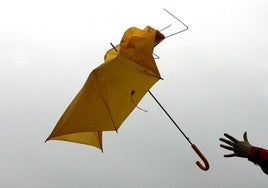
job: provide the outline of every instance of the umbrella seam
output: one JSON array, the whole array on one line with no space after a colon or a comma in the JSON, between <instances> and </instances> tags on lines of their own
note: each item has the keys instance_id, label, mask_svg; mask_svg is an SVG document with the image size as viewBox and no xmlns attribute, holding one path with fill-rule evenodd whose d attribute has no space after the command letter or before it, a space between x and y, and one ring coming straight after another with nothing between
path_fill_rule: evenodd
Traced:
<instances>
[{"instance_id":1,"label":"umbrella seam","mask_svg":"<svg viewBox=\"0 0 268 188\"><path fill-rule=\"evenodd\" d=\"M98 76L96 72L96 70L93 70L92 72L94 75L97 81L97 85L100 92L101 97L105 105L108 112L110 118L114 126L114 130L118 131L117 130L117 129L113 118L109 107L106 100L105 99L103 95L103 93L101 87L99 83Z\"/></svg>"}]
</instances>

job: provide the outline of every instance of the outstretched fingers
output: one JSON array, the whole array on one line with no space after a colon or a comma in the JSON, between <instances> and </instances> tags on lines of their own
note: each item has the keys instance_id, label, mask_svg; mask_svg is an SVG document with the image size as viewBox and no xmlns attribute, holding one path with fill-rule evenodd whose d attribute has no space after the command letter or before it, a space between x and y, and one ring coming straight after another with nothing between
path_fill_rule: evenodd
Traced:
<instances>
[{"instance_id":1,"label":"outstretched fingers","mask_svg":"<svg viewBox=\"0 0 268 188\"><path fill-rule=\"evenodd\" d=\"M229 154L225 154L224 157L233 157L237 156L236 150L235 147L228 146L223 144L220 144L220 148L221 147L228 150L233 151L233 153Z\"/></svg>"},{"instance_id":2,"label":"outstretched fingers","mask_svg":"<svg viewBox=\"0 0 268 188\"><path fill-rule=\"evenodd\" d=\"M224 133L225 138L226 137L233 142L236 143L239 141L232 136L226 133Z\"/></svg>"},{"instance_id":3,"label":"outstretched fingers","mask_svg":"<svg viewBox=\"0 0 268 188\"><path fill-rule=\"evenodd\" d=\"M219 139L219 140L229 145L230 146L234 147L235 143L229 140L222 138Z\"/></svg>"},{"instance_id":4,"label":"outstretched fingers","mask_svg":"<svg viewBox=\"0 0 268 188\"><path fill-rule=\"evenodd\" d=\"M235 153L231 153L233 154L226 154L223 156L227 158L230 157L235 157L239 156Z\"/></svg>"},{"instance_id":5,"label":"outstretched fingers","mask_svg":"<svg viewBox=\"0 0 268 188\"><path fill-rule=\"evenodd\" d=\"M221 138L219 139L220 141L224 143L225 144L220 144L220 148L221 147L228 150L233 151L233 153L229 154L225 154L224 157L233 157L237 156L236 147L236 145L238 142L239 141L230 135L226 133L225 132L224 136L229 139Z\"/></svg>"},{"instance_id":6,"label":"outstretched fingers","mask_svg":"<svg viewBox=\"0 0 268 188\"><path fill-rule=\"evenodd\" d=\"M236 150L234 148L223 144L220 144L220 148L221 147L228 150L232 151Z\"/></svg>"}]
</instances>

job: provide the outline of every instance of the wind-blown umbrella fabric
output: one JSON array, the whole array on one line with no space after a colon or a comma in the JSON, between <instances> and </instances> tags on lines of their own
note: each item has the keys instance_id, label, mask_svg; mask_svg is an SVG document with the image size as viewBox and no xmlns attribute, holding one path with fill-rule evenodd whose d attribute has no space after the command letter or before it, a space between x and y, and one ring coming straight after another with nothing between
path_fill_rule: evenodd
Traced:
<instances>
[{"instance_id":1,"label":"wind-blown umbrella fabric","mask_svg":"<svg viewBox=\"0 0 268 188\"><path fill-rule=\"evenodd\" d=\"M102 131L112 131L117 130L137 105L142 98L146 93L161 77L153 56L153 50L155 46L165 38L163 34L149 26L142 30L135 27L130 28L125 32L119 45L111 49L106 53L104 63L92 71L84 85L61 117L47 140L61 140L85 144L94 146L103 150L102 141Z\"/></svg>"}]
</instances>

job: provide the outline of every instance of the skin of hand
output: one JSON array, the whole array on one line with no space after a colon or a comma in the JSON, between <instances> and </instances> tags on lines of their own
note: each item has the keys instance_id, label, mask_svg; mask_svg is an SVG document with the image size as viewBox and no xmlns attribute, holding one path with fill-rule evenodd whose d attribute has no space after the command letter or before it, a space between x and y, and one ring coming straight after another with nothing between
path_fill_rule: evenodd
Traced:
<instances>
[{"instance_id":1,"label":"skin of hand","mask_svg":"<svg viewBox=\"0 0 268 188\"><path fill-rule=\"evenodd\" d=\"M219 139L220 141L224 143L225 144L220 144L220 148L221 147L228 150L233 151L233 153L224 155L224 157L237 157L248 158L252 145L248 142L247 133L246 131L243 135L243 141L240 141L235 138L232 136L226 133L225 132L224 136L229 139L221 138Z\"/></svg>"}]
</instances>

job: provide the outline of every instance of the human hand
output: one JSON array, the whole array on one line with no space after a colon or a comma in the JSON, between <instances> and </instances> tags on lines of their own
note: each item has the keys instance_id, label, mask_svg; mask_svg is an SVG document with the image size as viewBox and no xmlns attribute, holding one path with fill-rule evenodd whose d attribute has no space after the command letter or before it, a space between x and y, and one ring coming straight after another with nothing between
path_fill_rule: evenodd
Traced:
<instances>
[{"instance_id":1,"label":"human hand","mask_svg":"<svg viewBox=\"0 0 268 188\"><path fill-rule=\"evenodd\" d=\"M230 135L226 133L223 135L229 139L230 140L228 140L224 138L220 138L219 140L228 145L220 144L220 148L221 147L228 150L233 151L233 153L224 155L224 157L237 157L248 158L252 145L248 142L247 133L246 131L243 135L243 141L240 141Z\"/></svg>"}]
</instances>

